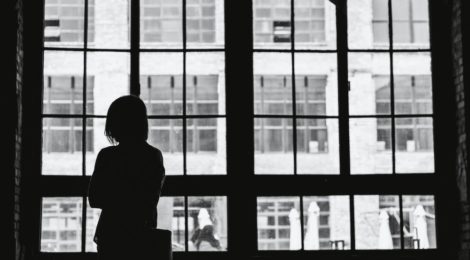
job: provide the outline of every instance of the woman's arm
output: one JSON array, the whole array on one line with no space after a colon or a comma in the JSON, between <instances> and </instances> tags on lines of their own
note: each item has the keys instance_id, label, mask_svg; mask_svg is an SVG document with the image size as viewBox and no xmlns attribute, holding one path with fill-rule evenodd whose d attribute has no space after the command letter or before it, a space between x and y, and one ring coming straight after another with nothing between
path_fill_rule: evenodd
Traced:
<instances>
[{"instance_id":1,"label":"woman's arm","mask_svg":"<svg viewBox=\"0 0 470 260\"><path fill-rule=\"evenodd\" d=\"M91 208L103 208L106 203L105 176L105 154L102 149L98 154L96 159L94 171L89 184L88 191L88 197Z\"/></svg>"}]
</instances>

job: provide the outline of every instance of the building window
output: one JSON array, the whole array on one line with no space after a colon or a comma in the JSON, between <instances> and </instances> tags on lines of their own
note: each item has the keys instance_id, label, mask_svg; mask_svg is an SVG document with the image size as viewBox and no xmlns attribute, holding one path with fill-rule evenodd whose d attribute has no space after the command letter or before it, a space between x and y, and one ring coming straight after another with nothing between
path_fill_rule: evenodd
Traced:
<instances>
[{"instance_id":1,"label":"building window","mask_svg":"<svg viewBox=\"0 0 470 260\"><path fill-rule=\"evenodd\" d=\"M85 4L84 0L46 0L45 3L44 40L48 45L50 42L73 43L83 43L84 39L84 16ZM89 0L88 3L89 7L88 20L88 42L94 42L94 0Z\"/></svg>"},{"instance_id":2,"label":"building window","mask_svg":"<svg viewBox=\"0 0 470 260\"><path fill-rule=\"evenodd\" d=\"M83 77L77 76L45 76L43 109L44 113L50 115L74 115L81 114L83 110ZM51 117L44 120L43 127L43 151L47 153L52 153L57 152L62 153L67 152L72 153L82 151L82 135L83 129L81 119L57 117ZM92 112L94 107L93 98L93 77L88 77L87 97L87 110ZM86 147L87 151L93 151L93 121L87 121Z\"/></svg>"},{"instance_id":3,"label":"building window","mask_svg":"<svg viewBox=\"0 0 470 260\"><path fill-rule=\"evenodd\" d=\"M291 0L264 0L262 1L254 1L253 25L254 27L254 43L289 43L291 40ZM311 1L309 0L294 0L295 8L295 38L297 43L325 42L325 0L319 0Z\"/></svg>"},{"instance_id":4,"label":"building window","mask_svg":"<svg viewBox=\"0 0 470 260\"><path fill-rule=\"evenodd\" d=\"M395 98L395 110L397 114L405 115L422 114L432 114L431 76L425 75L413 76L399 75L394 75L395 86L394 90ZM429 151L433 150L432 120L425 118L397 118L395 122L396 124L396 147L397 151L406 151L410 152L417 151ZM390 87L389 76L374 76L374 80L376 87L376 110L377 114L386 114L390 113ZM377 141L379 150L391 150L391 125L388 119L379 118L377 121Z\"/></svg>"},{"instance_id":5,"label":"building window","mask_svg":"<svg viewBox=\"0 0 470 260\"><path fill-rule=\"evenodd\" d=\"M391 0L392 8L393 32L393 40L396 44L405 43L429 43L429 24L428 5L427 0ZM372 0L373 12L373 34L375 43L389 43L388 28L389 19L388 14L388 0Z\"/></svg>"},{"instance_id":6,"label":"building window","mask_svg":"<svg viewBox=\"0 0 470 260\"><path fill-rule=\"evenodd\" d=\"M142 76L140 81L146 85L142 86L141 98L145 101L149 114L163 114L168 115L181 113L183 104L180 98L182 94L182 76L160 75L153 76ZM208 114L216 115L219 111L219 106L218 75L186 75L186 98L187 96L186 109L187 113L196 115L201 114L207 115ZM213 118L206 118L202 119L190 119L187 123L187 152L217 152L217 143L214 136L217 136L217 121ZM157 120L151 122L149 137L151 142L158 143L161 150L165 152L182 152L182 146L177 145L182 138L182 126L181 121L173 120Z\"/></svg>"},{"instance_id":7,"label":"building window","mask_svg":"<svg viewBox=\"0 0 470 260\"><path fill-rule=\"evenodd\" d=\"M292 110L292 96L291 91L292 79L290 75L255 75L254 87L255 89L255 110L262 114L289 114ZM292 151L293 147L292 142L293 127L291 121L277 118L272 118L264 120L255 120L255 151L263 153L268 152L281 152ZM309 115L326 114L326 97L325 93L326 81L326 76L300 75L296 75L296 87L297 96L296 109L298 114ZM311 120L299 120L297 128L297 152L315 153L328 152L328 143L326 119L313 119Z\"/></svg>"},{"instance_id":8,"label":"building window","mask_svg":"<svg viewBox=\"0 0 470 260\"><path fill-rule=\"evenodd\" d=\"M182 5L181 0L146 0L141 2L141 26L142 42L147 43L173 43L182 41ZM193 0L186 3L186 32L187 42L194 43L214 43L216 39L216 9L215 0Z\"/></svg>"}]
</instances>

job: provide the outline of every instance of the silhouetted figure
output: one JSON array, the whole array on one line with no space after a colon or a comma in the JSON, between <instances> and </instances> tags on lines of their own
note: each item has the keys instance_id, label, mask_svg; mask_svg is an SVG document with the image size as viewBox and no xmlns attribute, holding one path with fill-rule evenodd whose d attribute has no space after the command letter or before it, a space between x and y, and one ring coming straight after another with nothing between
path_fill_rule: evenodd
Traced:
<instances>
[{"instance_id":1,"label":"silhouetted figure","mask_svg":"<svg viewBox=\"0 0 470 260\"><path fill-rule=\"evenodd\" d=\"M198 227L195 229L190 241L193 243L197 251L207 251L222 250L219 238L216 236L213 223L210 219L210 216L206 208L201 208L198 214Z\"/></svg>"},{"instance_id":2,"label":"silhouetted figure","mask_svg":"<svg viewBox=\"0 0 470 260\"><path fill-rule=\"evenodd\" d=\"M98 254L100 259L135 259L139 251L139 242L141 231L150 228L156 228L157 213L156 209L165 176L162 153L156 148L146 142L148 135L148 124L145 104L137 96L123 96L113 102L108 111L105 129L105 134L113 145L105 148L100 151L97 157L93 174L89 186L89 202L91 207L103 209L97 226L94 240L98 247Z\"/></svg>"}]
</instances>

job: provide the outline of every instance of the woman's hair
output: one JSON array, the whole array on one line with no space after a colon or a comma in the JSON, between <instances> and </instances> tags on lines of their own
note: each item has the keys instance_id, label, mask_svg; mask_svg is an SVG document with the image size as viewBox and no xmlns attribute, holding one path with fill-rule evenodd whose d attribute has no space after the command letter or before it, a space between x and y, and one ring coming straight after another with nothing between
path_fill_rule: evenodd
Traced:
<instances>
[{"instance_id":1,"label":"woman's hair","mask_svg":"<svg viewBox=\"0 0 470 260\"><path fill-rule=\"evenodd\" d=\"M105 134L110 142L113 144L124 141L145 141L148 137L148 125L146 107L143 101L139 97L132 95L128 95L117 98L110 106L107 115L105 130Z\"/></svg>"}]
</instances>

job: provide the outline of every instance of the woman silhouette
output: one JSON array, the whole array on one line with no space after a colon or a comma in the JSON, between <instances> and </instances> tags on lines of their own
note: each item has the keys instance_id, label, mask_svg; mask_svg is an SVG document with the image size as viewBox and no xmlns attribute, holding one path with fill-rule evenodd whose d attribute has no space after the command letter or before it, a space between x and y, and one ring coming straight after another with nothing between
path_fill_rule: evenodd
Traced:
<instances>
[{"instance_id":1,"label":"woman silhouette","mask_svg":"<svg viewBox=\"0 0 470 260\"><path fill-rule=\"evenodd\" d=\"M90 207L102 209L96 230L94 240L98 247L98 254L100 259L135 259L139 252L139 240L143 230L156 227L157 212L156 207L160 196L165 174L162 153L156 148L150 145L146 141L148 137L148 125L145 105L141 99L135 96L130 95L117 98L111 105L108 111L105 129L105 135L113 145L102 149L97 156L95 167L89 186L88 194Z\"/></svg>"}]
</instances>

